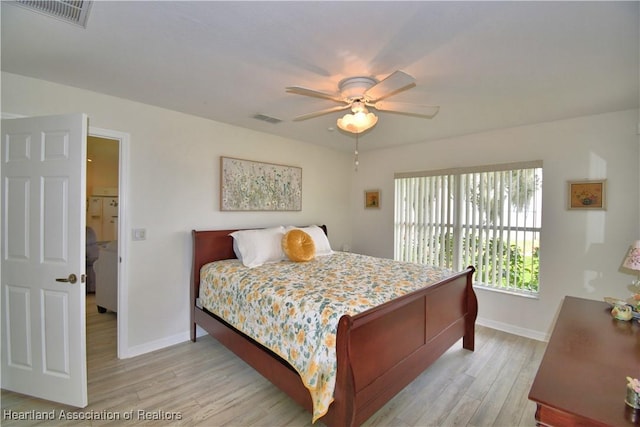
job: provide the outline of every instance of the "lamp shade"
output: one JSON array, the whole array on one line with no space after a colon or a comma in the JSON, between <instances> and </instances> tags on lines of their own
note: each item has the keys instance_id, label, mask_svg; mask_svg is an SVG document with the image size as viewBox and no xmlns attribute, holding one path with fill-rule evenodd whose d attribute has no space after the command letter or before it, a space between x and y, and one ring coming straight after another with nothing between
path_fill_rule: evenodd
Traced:
<instances>
[{"instance_id":1,"label":"lamp shade","mask_svg":"<svg viewBox=\"0 0 640 427\"><path fill-rule=\"evenodd\" d=\"M359 111L353 114L347 114L337 120L337 126L342 130L353 133L361 133L374 126L379 118L372 113L367 113L365 109L364 111Z\"/></svg>"},{"instance_id":2,"label":"lamp shade","mask_svg":"<svg viewBox=\"0 0 640 427\"><path fill-rule=\"evenodd\" d=\"M640 271L640 240L636 240L630 248L625 259L623 263L623 267L636 271Z\"/></svg>"}]
</instances>

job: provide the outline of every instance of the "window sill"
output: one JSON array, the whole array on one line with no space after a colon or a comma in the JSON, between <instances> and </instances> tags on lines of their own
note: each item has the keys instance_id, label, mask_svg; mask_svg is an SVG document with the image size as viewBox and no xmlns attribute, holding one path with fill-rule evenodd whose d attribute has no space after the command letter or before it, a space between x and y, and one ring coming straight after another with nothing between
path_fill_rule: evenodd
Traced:
<instances>
[{"instance_id":1,"label":"window sill","mask_svg":"<svg viewBox=\"0 0 640 427\"><path fill-rule=\"evenodd\" d=\"M501 289L490 287L484 286L480 284L474 284L473 286L475 290L479 290L498 293L504 294L531 299L535 299L537 300L540 298L539 293L534 293L520 292Z\"/></svg>"}]
</instances>

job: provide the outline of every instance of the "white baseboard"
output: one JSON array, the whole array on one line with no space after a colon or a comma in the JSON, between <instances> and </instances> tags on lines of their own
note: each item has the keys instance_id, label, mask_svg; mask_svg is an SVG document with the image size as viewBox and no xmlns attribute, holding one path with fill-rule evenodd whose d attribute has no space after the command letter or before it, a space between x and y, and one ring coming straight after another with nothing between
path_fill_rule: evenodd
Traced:
<instances>
[{"instance_id":1,"label":"white baseboard","mask_svg":"<svg viewBox=\"0 0 640 427\"><path fill-rule=\"evenodd\" d=\"M547 342L549 341L549 334L545 334L538 331L517 327L510 324L505 323L483 318L477 317L476 324L490 328L513 334L540 341Z\"/></svg>"},{"instance_id":2,"label":"white baseboard","mask_svg":"<svg viewBox=\"0 0 640 427\"><path fill-rule=\"evenodd\" d=\"M121 358L128 358L135 357L140 355L158 350L190 340L190 332L189 331L182 333L136 346L130 347L123 352ZM198 326L196 327L196 338L208 335L206 331Z\"/></svg>"},{"instance_id":3,"label":"white baseboard","mask_svg":"<svg viewBox=\"0 0 640 427\"><path fill-rule=\"evenodd\" d=\"M138 356L147 353L162 349L173 345L181 343L190 339L190 335L189 332L185 332L146 343L128 348L124 353L123 358L128 358Z\"/></svg>"},{"instance_id":4,"label":"white baseboard","mask_svg":"<svg viewBox=\"0 0 640 427\"><path fill-rule=\"evenodd\" d=\"M203 336L208 335L208 332L202 328L196 325L196 338L202 337Z\"/></svg>"},{"instance_id":5,"label":"white baseboard","mask_svg":"<svg viewBox=\"0 0 640 427\"><path fill-rule=\"evenodd\" d=\"M26 117L26 116L19 114L10 113L6 112L0 112L0 118L5 119L9 119L22 118Z\"/></svg>"}]
</instances>

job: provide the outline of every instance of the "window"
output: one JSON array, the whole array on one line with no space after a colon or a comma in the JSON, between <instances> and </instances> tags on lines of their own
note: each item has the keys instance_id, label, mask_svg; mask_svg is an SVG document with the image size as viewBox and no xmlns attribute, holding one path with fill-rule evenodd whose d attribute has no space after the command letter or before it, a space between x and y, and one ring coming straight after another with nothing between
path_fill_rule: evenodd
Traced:
<instances>
[{"instance_id":1,"label":"window","mask_svg":"<svg viewBox=\"0 0 640 427\"><path fill-rule=\"evenodd\" d=\"M541 224L542 161L525 163L414 173L395 174L395 241L394 258L399 260L452 268L458 271L472 264L477 270L475 277L476 284L490 288L526 294L536 294L539 288L539 248Z\"/></svg>"}]
</instances>

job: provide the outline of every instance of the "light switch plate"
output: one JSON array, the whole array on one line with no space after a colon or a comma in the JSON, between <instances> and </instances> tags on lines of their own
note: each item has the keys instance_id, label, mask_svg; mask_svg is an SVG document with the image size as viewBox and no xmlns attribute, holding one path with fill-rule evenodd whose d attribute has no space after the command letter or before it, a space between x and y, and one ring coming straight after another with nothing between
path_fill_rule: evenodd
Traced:
<instances>
[{"instance_id":1,"label":"light switch plate","mask_svg":"<svg viewBox=\"0 0 640 427\"><path fill-rule=\"evenodd\" d=\"M146 229L142 228L137 228L139 229L133 229L132 232L132 239L135 241L146 240Z\"/></svg>"}]
</instances>

